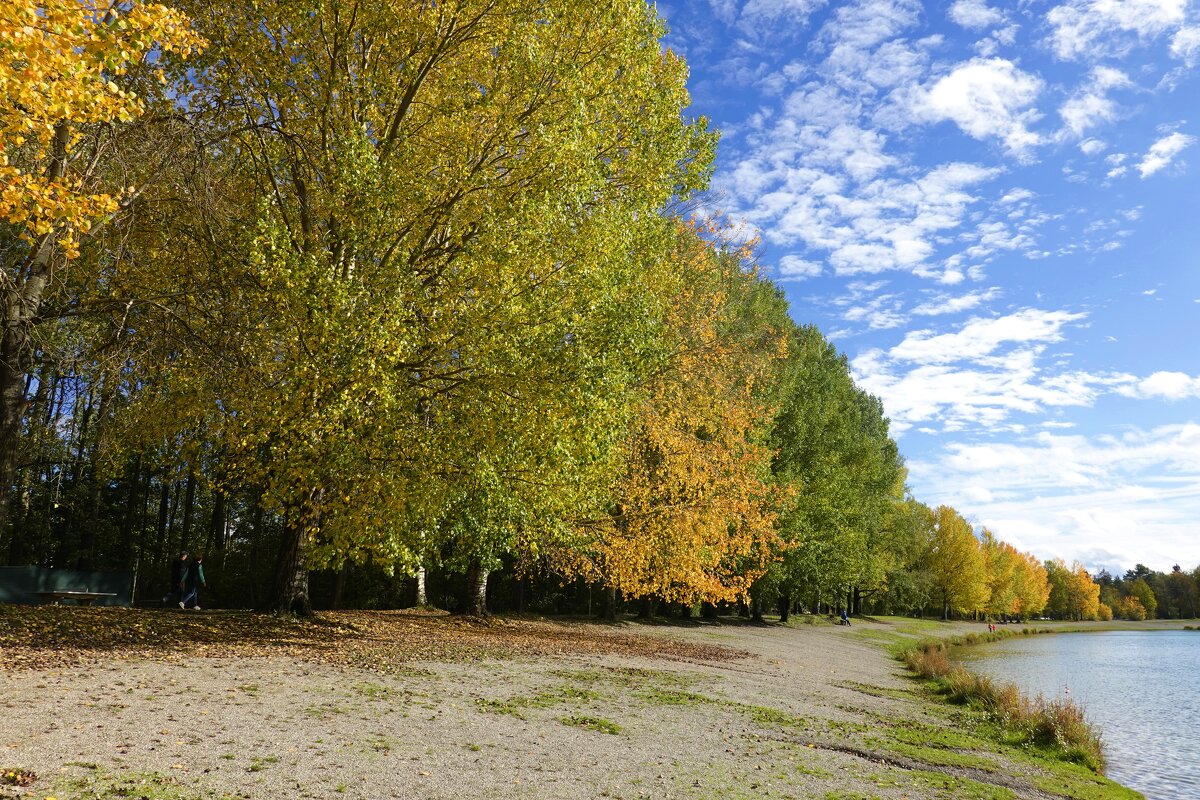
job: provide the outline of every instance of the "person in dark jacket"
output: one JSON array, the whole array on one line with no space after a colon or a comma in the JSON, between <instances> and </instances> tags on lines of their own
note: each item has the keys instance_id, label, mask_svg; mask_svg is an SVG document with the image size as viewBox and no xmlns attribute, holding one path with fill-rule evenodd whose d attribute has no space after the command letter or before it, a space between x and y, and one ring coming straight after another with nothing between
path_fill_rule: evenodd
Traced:
<instances>
[{"instance_id":1,"label":"person in dark jacket","mask_svg":"<svg viewBox=\"0 0 1200 800\"><path fill-rule=\"evenodd\" d=\"M185 591L185 581L188 564L188 555L187 551L182 551L177 559L171 562L171 566L169 584L162 600L164 606L174 598L181 602Z\"/></svg>"},{"instance_id":2,"label":"person in dark jacket","mask_svg":"<svg viewBox=\"0 0 1200 800\"><path fill-rule=\"evenodd\" d=\"M190 563L186 571L184 583L186 588L186 593L179 605L183 608L191 607L195 610L201 610L198 601L198 589L207 586L203 565L203 554L197 554Z\"/></svg>"}]
</instances>

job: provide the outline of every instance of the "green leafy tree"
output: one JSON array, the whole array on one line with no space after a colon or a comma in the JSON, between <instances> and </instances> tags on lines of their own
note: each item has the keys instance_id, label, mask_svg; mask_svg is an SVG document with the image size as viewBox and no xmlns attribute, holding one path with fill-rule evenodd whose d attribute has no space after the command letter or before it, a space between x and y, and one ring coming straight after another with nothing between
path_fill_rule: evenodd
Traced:
<instances>
[{"instance_id":1,"label":"green leafy tree","mask_svg":"<svg viewBox=\"0 0 1200 800\"><path fill-rule=\"evenodd\" d=\"M128 428L163 438L178 430L201 430L224 455L226 482L257 487L263 503L285 520L273 607L306 610L308 568L363 560L408 570L443 542L480 569L520 542L531 547L564 531L562 519L599 503L617 466L634 386L643 378L662 309L644 292L643 271L669 247L671 224L658 210L704 181L712 144L702 125L684 121L686 66L659 45L663 25L641 1L590 3L466 0L434 5L357 4L352 14L336 5L189 3L188 10L212 45L186 81L188 106L213 134L204 181L189 187L181 205L199 220L144 246L147 282L178 281L187 300L146 323L159 334L140 360L142 391ZM463 533L472 520L485 529Z\"/></svg>"}]
</instances>

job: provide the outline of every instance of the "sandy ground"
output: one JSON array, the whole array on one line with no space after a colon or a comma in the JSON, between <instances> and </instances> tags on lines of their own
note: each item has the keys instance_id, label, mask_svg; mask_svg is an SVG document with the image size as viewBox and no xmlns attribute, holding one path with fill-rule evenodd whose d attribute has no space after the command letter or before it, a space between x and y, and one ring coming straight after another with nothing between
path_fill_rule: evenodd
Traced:
<instances>
[{"instance_id":1,"label":"sandy ground","mask_svg":"<svg viewBox=\"0 0 1200 800\"><path fill-rule=\"evenodd\" d=\"M393 675L293 658L197 658L180 664L138 659L61 670L0 671L0 767L32 769L40 779L28 789L0 789L0 796L47 797L57 778L138 772L170 776L183 797L414 799L499 798L880 798L1049 797L1011 776L1020 769L956 768L954 777L872 745L880 729L936 730L949 725L947 713L914 694L913 683L871 637L868 622L850 629L823 624L789 627L632 627L642 635L674 637L748 651L750 655L728 660L669 660L615 655L553 656L472 663L410 663Z\"/></svg>"}]
</instances>

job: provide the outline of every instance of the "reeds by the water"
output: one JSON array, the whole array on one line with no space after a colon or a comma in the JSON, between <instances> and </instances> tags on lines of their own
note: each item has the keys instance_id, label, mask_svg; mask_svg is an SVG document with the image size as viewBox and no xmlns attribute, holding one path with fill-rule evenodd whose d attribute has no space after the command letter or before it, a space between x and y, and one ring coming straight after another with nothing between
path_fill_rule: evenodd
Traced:
<instances>
[{"instance_id":1,"label":"reeds by the water","mask_svg":"<svg viewBox=\"0 0 1200 800\"><path fill-rule=\"evenodd\" d=\"M1002 638L994 634L984 635L971 634L948 642L929 642L907 650L903 655L906 666L922 677L936 681L951 701L982 707L995 720L1009 730L1017 732L1028 742L1055 750L1065 759L1082 764L1098 772L1103 772L1105 762L1100 738L1094 727L1086 720L1083 709L1071 700L1048 700L1040 695L1032 699L1022 695L1015 685L976 675L948 660L947 651L952 644L970 644Z\"/></svg>"}]
</instances>

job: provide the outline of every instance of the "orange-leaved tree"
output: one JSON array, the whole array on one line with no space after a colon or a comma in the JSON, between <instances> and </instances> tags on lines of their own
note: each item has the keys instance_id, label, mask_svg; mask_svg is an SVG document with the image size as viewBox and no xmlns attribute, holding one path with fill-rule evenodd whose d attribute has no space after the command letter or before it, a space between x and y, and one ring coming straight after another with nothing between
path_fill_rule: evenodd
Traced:
<instances>
[{"instance_id":1,"label":"orange-leaved tree","mask_svg":"<svg viewBox=\"0 0 1200 800\"><path fill-rule=\"evenodd\" d=\"M629 433L626 468L613 497L609 515L581 524L582 542L557 554L558 565L567 573L602 582L610 592L605 614L612 614L614 594L684 603L728 601L745 595L778 552L775 493L769 480L770 452L762 440L772 415L763 389L775 364L784 354L784 308L776 290L759 278L749 261L749 250L713 242L707 231L681 225L674 255L660 277L659 290L668 301L663 324L664 361L646 385L637 417Z\"/></svg>"}]
</instances>

